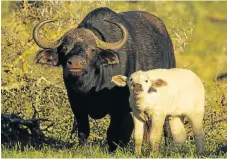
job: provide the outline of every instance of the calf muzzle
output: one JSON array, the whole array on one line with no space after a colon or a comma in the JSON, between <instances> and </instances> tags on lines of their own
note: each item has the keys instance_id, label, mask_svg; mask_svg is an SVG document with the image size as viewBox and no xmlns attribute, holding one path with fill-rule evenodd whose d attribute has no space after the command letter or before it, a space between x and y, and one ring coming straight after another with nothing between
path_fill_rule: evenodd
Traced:
<instances>
[{"instance_id":1,"label":"calf muzzle","mask_svg":"<svg viewBox=\"0 0 227 159\"><path fill-rule=\"evenodd\" d=\"M133 93L135 93L137 95L142 91L143 91L142 85L138 83L133 83L132 85L132 89Z\"/></svg>"}]
</instances>

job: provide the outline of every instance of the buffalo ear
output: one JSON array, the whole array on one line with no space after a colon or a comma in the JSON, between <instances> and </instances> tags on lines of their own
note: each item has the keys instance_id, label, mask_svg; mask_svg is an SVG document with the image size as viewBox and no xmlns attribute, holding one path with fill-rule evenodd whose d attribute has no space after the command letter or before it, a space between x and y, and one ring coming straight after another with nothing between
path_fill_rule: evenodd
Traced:
<instances>
[{"instance_id":1,"label":"buffalo ear","mask_svg":"<svg viewBox=\"0 0 227 159\"><path fill-rule=\"evenodd\" d=\"M115 75L117 76L113 76L111 82L112 82L118 86L124 87L125 85L126 87L126 83L127 77L122 75Z\"/></svg>"},{"instance_id":2,"label":"buffalo ear","mask_svg":"<svg viewBox=\"0 0 227 159\"><path fill-rule=\"evenodd\" d=\"M156 79L158 80L153 80L152 83L151 87L155 88L159 88L167 85L167 82L166 81L161 79Z\"/></svg>"},{"instance_id":3,"label":"buffalo ear","mask_svg":"<svg viewBox=\"0 0 227 159\"><path fill-rule=\"evenodd\" d=\"M59 59L57 51L57 49L47 49L39 51L36 57L35 62L41 64L45 64L54 66L58 66L59 64Z\"/></svg>"},{"instance_id":4,"label":"buffalo ear","mask_svg":"<svg viewBox=\"0 0 227 159\"><path fill-rule=\"evenodd\" d=\"M119 64L119 59L117 54L111 50L105 50L101 52L100 51L98 59L96 63L98 65L105 65L103 66L110 65Z\"/></svg>"}]
</instances>

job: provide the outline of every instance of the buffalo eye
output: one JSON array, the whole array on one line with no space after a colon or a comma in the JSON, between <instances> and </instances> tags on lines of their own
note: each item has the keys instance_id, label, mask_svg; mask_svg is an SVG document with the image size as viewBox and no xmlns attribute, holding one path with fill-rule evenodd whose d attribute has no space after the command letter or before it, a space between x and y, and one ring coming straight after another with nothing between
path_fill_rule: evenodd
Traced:
<instances>
[{"instance_id":1,"label":"buffalo eye","mask_svg":"<svg viewBox=\"0 0 227 159\"><path fill-rule=\"evenodd\" d=\"M98 48L92 47L90 50L92 53L99 52L100 50Z\"/></svg>"}]
</instances>

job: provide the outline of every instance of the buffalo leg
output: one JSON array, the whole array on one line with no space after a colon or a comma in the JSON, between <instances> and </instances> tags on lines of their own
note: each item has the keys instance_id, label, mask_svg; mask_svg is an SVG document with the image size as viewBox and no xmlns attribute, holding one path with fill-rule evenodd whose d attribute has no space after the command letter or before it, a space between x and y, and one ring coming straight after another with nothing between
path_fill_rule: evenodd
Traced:
<instances>
[{"instance_id":1,"label":"buffalo leg","mask_svg":"<svg viewBox=\"0 0 227 159\"><path fill-rule=\"evenodd\" d=\"M74 118L73 127L71 131L70 139L74 138L73 137L73 134L76 133L77 129L78 131L78 127L77 123L76 118Z\"/></svg>"},{"instance_id":2,"label":"buffalo leg","mask_svg":"<svg viewBox=\"0 0 227 159\"><path fill-rule=\"evenodd\" d=\"M165 146L168 146L169 142L169 140L173 140L173 136L172 135L169 121L168 116L166 119L165 117L164 127L163 125L164 131L164 136L165 142Z\"/></svg>"},{"instance_id":3,"label":"buffalo leg","mask_svg":"<svg viewBox=\"0 0 227 159\"><path fill-rule=\"evenodd\" d=\"M88 114L82 111L75 111L75 113L74 113L76 121L77 121L78 131L79 144L82 145L86 144L87 140L89 136L90 130L88 115Z\"/></svg>"},{"instance_id":4,"label":"buffalo leg","mask_svg":"<svg viewBox=\"0 0 227 159\"><path fill-rule=\"evenodd\" d=\"M87 141L87 139L89 136L90 130L88 114L86 109L86 105L84 103L84 97L78 94L75 94L71 89L67 88L68 95L69 100L71 107L72 110L74 114L74 122L73 127L71 133L73 133L75 128L74 126L76 126L78 129L78 133L79 143L80 145L84 145ZM67 85L65 86L67 87Z\"/></svg>"},{"instance_id":5,"label":"buffalo leg","mask_svg":"<svg viewBox=\"0 0 227 159\"><path fill-rule=\"evenodd\" d=\"M124 146L129 142L133 129L133 120L132 116L128 111L127 113L121 114L111 114L111 120L110 125L107 132L107 138L109 147L109 151L112 152L116 150L117 146Z\"/></svg>"},{"instance_id":6,"label":"buffalo leg","mask_svg":"<svg viewBox=\"0 0 227 159\"><path fill-rule=\"evenodd\" d=\"M132 114L133 113L127 113L124 117L123 121L120 126L118 137L122 146L126 146L128 143L132 134L134 127L133 119Z\"/></svg>"}]
</instances>

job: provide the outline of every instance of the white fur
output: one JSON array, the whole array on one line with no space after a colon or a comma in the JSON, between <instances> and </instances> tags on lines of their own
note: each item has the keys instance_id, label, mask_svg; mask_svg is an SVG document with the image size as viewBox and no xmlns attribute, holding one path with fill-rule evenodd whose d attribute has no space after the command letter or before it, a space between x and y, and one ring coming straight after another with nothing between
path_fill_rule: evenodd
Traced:
<instances>
[{"instance_id":1,"label":"white fur","mask_svg":"<svg viewBox=\"0 0 227 159\"><path fill-rule=\"evenodd\" d=\"M152 121L152 126L150 136L150 141L152 144L152 152L159 152L159 144L165 118L168 116L172 133L175 140L183 144L186 139L186 134L183 123L180 119L181 115L188 117L188 118L192 124L193 130L195 136L197 151L200 155L204 152L204 148L205 144L203 128L202 123L203 122L204 110L205 93L203 85L200 79L190 70L174 68L175 69L159 69L151 70L146 72L138 71L132 74L127 81L130 91L130 95L129 102L134 114L135 133L134 136L136 145L135 149L139 154L141 151L141 146L143 138L144 129L143 129L145 121L149 119ZM156 79L161 79L168 84L154 89L158 90L149 93L148 91L154 81L158 80ZM136 95L133 91L133 83L142 84L143 91Z\"/></svg>"}]
</instances>

